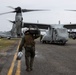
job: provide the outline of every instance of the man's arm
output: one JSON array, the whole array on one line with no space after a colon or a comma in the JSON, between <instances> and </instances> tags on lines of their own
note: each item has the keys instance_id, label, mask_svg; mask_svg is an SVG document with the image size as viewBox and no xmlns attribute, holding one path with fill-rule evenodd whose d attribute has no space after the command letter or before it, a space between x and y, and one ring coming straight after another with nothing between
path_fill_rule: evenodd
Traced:
<instances>
[{"instance_id":1,"label":"man's arm","mask_svg":"<svg viewBox=\"0 0 76 75\"><path fill-rule=\"evenodd\" d=\"M22 51L23 46L24 46L25 41L25 37L26 36L22 37L21 42L19 46L19 51L18 49L19 52Z\"/></svg>"}]
</instances>

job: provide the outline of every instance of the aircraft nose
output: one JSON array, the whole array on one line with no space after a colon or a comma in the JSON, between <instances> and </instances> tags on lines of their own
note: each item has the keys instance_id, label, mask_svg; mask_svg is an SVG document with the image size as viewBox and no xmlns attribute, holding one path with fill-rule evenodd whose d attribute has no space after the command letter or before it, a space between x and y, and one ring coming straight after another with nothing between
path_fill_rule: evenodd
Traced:
<instances>
[{"instance_id":1,"label":"aircraft nose","mask_svg":"<svg viewBox=\"0 0 76 75\"><path fill-rule=\"evenodd\" d=\"M61 38L60 39L64 40L68 40L68 36L64 35L59 37Z\"/></svg>"}]
</instances>

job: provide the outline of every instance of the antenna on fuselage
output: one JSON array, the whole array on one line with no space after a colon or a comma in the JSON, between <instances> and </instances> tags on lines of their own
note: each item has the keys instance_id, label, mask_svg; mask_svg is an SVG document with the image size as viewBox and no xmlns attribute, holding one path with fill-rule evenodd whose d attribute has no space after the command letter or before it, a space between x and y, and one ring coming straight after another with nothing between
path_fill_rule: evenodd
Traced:
<instances>
[{"instance_id":1,"label":"antenna on fuselage","mask_svg":"<svg viewBox=\"0 0 76 75\"><path fill-rule=\"evenodd\" d=\"M71 22L70 23L71 25Z\"/></svg>"},{"instance_id":2,"label":"antenna on fuselage","mask_svg":"<svg viewBox=\"0 0 76 75\"><path fill-rule=\"evenodd\" d=\"M37 23L39 23L39 20L37 20Z\"/></svg>"},{"instance_id":3,"label":"antenna on fuselage","mask_svg":"<svg viewBox=\"0 0 76 75\"><path fill-rule=\"evenodd\" d=\"M61 24L60 20L59 19L58 24Z\"/></svg>"}]
</instances>

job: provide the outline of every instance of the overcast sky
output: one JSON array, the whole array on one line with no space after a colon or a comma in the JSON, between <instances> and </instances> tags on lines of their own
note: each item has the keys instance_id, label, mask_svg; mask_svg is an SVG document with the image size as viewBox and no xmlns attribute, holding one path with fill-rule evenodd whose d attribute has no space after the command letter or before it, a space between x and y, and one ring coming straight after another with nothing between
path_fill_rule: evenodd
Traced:
<instances>
[{"instance_id":1,"label":"overcast sky","mask_svg":"<svg viewBox=\"0 0 76 75\"><path fill-rule=\"evenodd\" d=\"M58 24L59 19L60 20L62 24L67 24L71 22L74 23L76 23L76 12L70 11L63 11L66 9L71 9L76 10L76 0L0 0L0 13L11 11L13 10L13 9L6 7L8 6L17 7L19 6L24 9L47 9L52 11L41 11L35 12L23 13L23 21L26 22L31 22L36 23L38 19L39 21L39 23L54 24ZM0 15L0 31L7 31L11 30L12 26L12 24L7 20L15 20L15 13L12 14L11 12L10 14L2 15Z\"/></svg>"}]
</instances>

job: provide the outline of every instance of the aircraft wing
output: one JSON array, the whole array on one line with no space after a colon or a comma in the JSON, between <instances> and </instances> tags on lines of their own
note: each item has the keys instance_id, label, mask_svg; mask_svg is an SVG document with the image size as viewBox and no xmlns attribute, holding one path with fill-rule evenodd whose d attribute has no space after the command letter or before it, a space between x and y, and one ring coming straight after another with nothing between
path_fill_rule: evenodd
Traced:
<instances>
[{"instance_id":1,"label":"aircraft wing","mask_svg":"<svg viewBox=\"0 0 76 75\"><path fill-rule=\"evenodd\" d=\"M23 25L23 29L25 27L29 28L30 27L36 28L36 27L40 29L48 29L49 26L50 28L50 24L46 24L34 23L24 23Z\"/></svg>"},{"instance_id":2,"label":"aircraft wing","mask_svg":"<svg viewBox=\"0 0 76 75\"><path fill-rule=\"evenodd\" d=\"M68 29L76 29L76 24L64 24L64 27Z\"/></svg>"}]
</instances>

